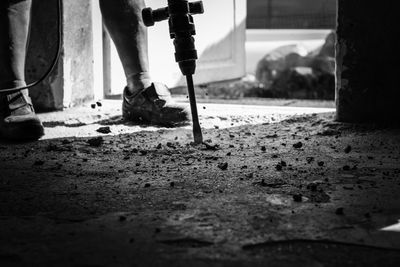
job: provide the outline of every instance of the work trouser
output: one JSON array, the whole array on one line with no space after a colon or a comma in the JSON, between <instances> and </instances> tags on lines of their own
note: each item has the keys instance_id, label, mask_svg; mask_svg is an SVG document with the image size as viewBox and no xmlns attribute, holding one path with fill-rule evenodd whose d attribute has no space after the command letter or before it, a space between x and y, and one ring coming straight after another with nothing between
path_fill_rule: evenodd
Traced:
<instances>
[{"instance_id":1,"label":"work trouser","mask_svg":"<svg viewBox=\"0 0 400 267\"><path fill-rule=\"evenodd\" d=\"M31 0L1 0L0 7L0 88L6 88L24 86L25 84L25 76L24 72L25 66L25 60L27 48L27 42L29 31L31 4Z\"/></svg>"},{"instance_id":2,"label":"work trouser","mask_svg":"<svg viewBox=\"0 0 400 267\"><path fill-rule=\"evenodd\" d=\"M99 0L104 22L115 44L121 60L127 79L128 85L134 86L136 81L142 79L139 77L148 75L147 35L146 28L141 21L141 11L144 7L144 0ZM30 23L32 0L0 0L0 88L8 88L17 87L25 85L25 60Z\"/></svg>"}]
</instances>

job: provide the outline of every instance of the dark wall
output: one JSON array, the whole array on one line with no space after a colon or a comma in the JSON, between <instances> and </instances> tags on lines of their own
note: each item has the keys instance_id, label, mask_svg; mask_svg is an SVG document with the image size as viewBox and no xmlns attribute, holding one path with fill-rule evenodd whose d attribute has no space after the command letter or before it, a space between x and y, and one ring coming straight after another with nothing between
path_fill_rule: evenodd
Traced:
<instances>
[{"instance_id":1,"label":"dark wall","mask_svg":"<svg viewBox=\"0 0 400 267\"><path fill-rule=\"evenodd\" d=\"M39 79L47 70L50 66L57 50L57 10L56 1L52 0L41 0L37 1L33 1L30 39L27 57L26 74L26 78L29 83ZM49 78L45 79L42 83L31 90L30 94L35 106L39 110L45 110L62 109L63 105L62 74L63 73L62 62L60 61L57 67Z\"/></svg>"},{"instance_id":2,"label":"dark wall","mask_svg":"<svg viewBox=\"0 0 400 267\"><path fill-rule=\"evenodd\" d=\"M339 0L338 19L338 26L337 30L338 40L336 53L337 63L337 117L338 121L354 122L369 121L381 122L385 121L390 122L400 122L400 64L400 55L399 51L400 45L400 28L398 24L398 11L395 7L395 2L381 4L371 0Z\"/></svg>"},{"instance_id":3,"label":"dark wall","mask_svg":"<svg viewBox=\"0 0 400 267\"><path fill-rule=\"evenodd\" d=\"M64 0L62 11L62 36L61 40L62 50L62 54L56 68L50 76L32 90L30 94L34 103L35 109L41 111L58 110L71 106L76 106L93 99L93 56L92 41L91 0ZM35 0L33 3L31 35L27 58L26 74L28 82L34 81L40 78L50 66L57 52L57 42L58 30L57 19L57 0Z\"/></svg>"},{"instance_id":4,"label":"dark wall","mask_svg":"<svg viewBox=\"0 0 400 267\"><path fill-rule=\"evenodd\" d=\"M331 29L335 28L336 20L336 0L248 0L248 19L247 24L249 29Z\"/></svg>"}]
</instances>

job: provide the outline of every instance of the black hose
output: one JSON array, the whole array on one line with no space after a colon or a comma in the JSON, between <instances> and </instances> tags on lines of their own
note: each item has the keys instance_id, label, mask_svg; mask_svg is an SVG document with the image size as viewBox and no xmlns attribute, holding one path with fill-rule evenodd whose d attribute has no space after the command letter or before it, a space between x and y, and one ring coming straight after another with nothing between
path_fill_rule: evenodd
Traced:
<instances>
[{"instance_id":1,"label":"black hose","mask_svg":"<svg viewBox=\"0 0 400 267\"><path fill-rule=\"evenodd\" d=\"M10 93L18 91L25 89L30 89L39 84L50 75L55 68L59 59L61 55L61 50L62 44L61 46L62 34L62 0L57 0L57 14L58 18L57 23L58 23L57 28L58 33L57 36L57 53L53 60L51 65L50 67L40 79L32 83L25 86L10 88L0 88L0 93Z\"/></svg>"}]
</instances>

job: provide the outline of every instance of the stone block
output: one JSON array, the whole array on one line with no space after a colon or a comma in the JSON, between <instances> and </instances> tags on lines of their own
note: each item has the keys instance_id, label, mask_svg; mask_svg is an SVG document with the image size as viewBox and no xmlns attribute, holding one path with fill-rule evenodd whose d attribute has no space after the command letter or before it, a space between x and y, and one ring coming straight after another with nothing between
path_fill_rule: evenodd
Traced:
<instances>
[{"instance_id":1,"label":"stone block","mask_svg":"<svg viewBox=\"0 0 400 267\"><path fill-rule=\"evenodd\" d=\"M91 0L82 0L78 1L70 0L63 0L62 23L62 36L61 40L62 50L62 55L53 73L48 77L39 85L30 92L36 109L40 111L56 110L60 110L65 107L76 106L93 98L93 61L91 11ZM42 0L33 2L31 36L28 53L26 70L28 83L29 82L39 79L46 71L50 66L55 56L57 49L57 36L58 32L57 21L57 1L53 0Z\"/></svg>"}]
</instances>

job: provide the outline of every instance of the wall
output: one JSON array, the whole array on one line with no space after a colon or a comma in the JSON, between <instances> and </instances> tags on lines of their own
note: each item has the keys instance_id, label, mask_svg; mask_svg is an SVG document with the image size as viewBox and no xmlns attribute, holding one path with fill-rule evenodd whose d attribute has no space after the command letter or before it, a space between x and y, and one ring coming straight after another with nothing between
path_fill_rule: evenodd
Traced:
<instances>
[{"instance_id":1,"label":"wall","mask_svg":"<svg viewBox=\"0 0 400 267\"><path fill-rule=\"evenodd\" d=\"M337 86L336 90L337 108L337 120L345 122L362 122L366 121L383 122L400 122L400 117L399 105L400 97L399 75L400 71L400 55L399 51L400 45L400 27L398 27L398 11L393 4L385 4L370 0L338 0L338 42L336 47L337 67Z\"/></svg>"},{"instance_id":2,"label":"wall","mask_svg":"<svg viewBox=\"0 0 400 267\"><path fill-rule=\"evenodd\" d=\"M32 90L31 94L36 110L44 111L51 110L59 110L65 107L74 106L93 98L93 58L92 43L91 0L63 0L62 29L62 56L55 71L41 84ZM56 0L42 0L33 2L31 38L28 53L26 72L28 81L36 80L41 77L51 64L56 52L57 23L56 8Z\"/></svg>"},{"instance_id":3,"label":"wall","mask_svg":"<svg viewBox=\"0 0 400 267\"><path fill-rule=\"evenodd\" d=\"M336 0L248 0L248 18L247 23L249 29L331 29L335 28L336 10Z\"/></svg>"}]
</instances>

